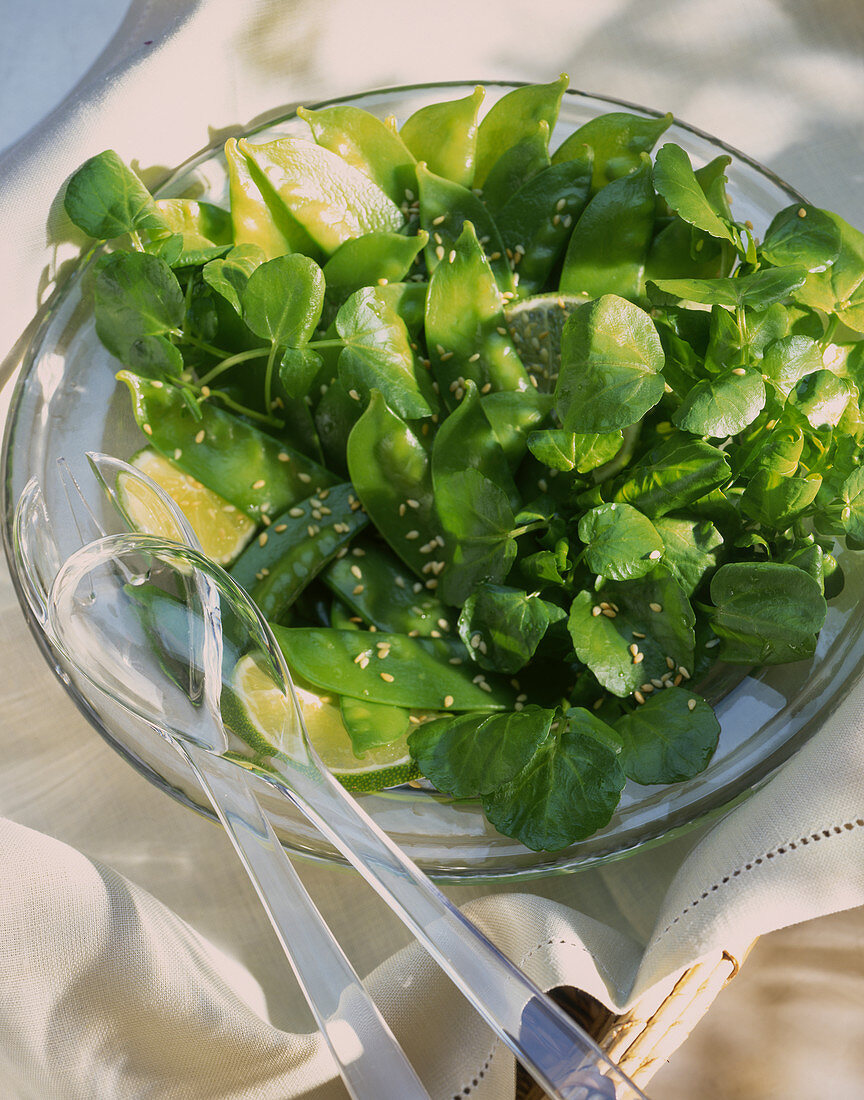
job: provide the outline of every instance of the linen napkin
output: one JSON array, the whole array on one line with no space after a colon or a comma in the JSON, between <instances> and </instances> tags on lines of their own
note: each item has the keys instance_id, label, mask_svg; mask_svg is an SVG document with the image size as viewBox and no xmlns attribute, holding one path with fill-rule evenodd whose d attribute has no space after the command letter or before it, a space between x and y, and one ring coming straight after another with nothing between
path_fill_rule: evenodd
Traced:
<instances>
[{"instance_id":1,"label":"linen napkin","mask_svg":"<svg viewBox=\"0 0 864 1100\"><path fill-rule=\"evenodd\" d=\"M818 203L864 225L860 153L864 16L852 0L831 4L833 23L819 22L819 4L731 0L716 31L713 7L673 0L663 5L550 3L542 7L444 0L415 27L408 8L388 0L233 4L223 0L136 0L113 42L68 100L0 160L0 230L4 259L0 344L5 376L15 372L29 321L81 246L54 201L66 176L88 155L111 146L154 178L222 134L297 101L309 102L367 87L440 79L549 79L567 70L574 86L666 109L752 153ZM55 683L24 626L6 577L0 596L0 665L4 670L0 850L0 973L0 1094L16 1098L136 1097L321 1098L344 1095L277 944L220 830L156 791L102 742ZM719 822L656 848L582 873L517 884L447 886L447 891L540 985L576 984L618 1010L708 952L745 944L764 931L864 903L864 685L858 682L806 746L760 790ZM376 897L346 869L308 864L300 867L305 882L387 1016L433 1096L505 1097L512 1093L513 1060Z\"/></svg>"}]
</instances>

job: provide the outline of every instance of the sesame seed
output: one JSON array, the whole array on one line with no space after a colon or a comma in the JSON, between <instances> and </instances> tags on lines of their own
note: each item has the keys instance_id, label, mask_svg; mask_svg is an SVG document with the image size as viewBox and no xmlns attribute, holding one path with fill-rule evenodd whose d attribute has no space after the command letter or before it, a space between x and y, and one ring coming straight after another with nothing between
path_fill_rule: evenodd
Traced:
<instances>
[{"instance_id":1,"label":"sesame seed","mask_svg":"<svg viewBox=\"0 0 864 1100\"><path fill-rule=\"evenodd\" d=\"M800 207L797 212L798 218L804 218L807 216L807 212L804 207Z\"/></svg>"},{"instance_id":2,"label":"sesame seed","mask_svg":"<svg viewBox=\"0 0 864 1100\"><path fill-rule=\"evenodd\" d=\"M153 429L149 423L146 423L141 426L143 431L151 437L153 433Z\"/></svg>"},{"instance_id":3,"label":"sesame seed","mask_svg":"<svg viewBox=\"0 0 864 1100\"><path fill-rule=\"evenodd\" d=\"M355 577L359 580L362 579L362 572L360 568L355 563L350 567L350 571L354 577Z\"/></svg>"},{"instance_id":4,"label":"sesame seed","mask_svg":"<svg viewBox=\"0 0 864 1100\"><path fill-rule=\"evenodd\" d=\"M436 226L442 224L446 219L446 215L442 214L432 220L432 225Z\"/></svg>"},{"instance_id":5,"label":"sesame seed","mask_svg":"<svg viewBox=\"0 0 864 1100\"><path fill-rule=\"evenodd\" d=\"M304 514L304 509L296 506L289 509L289 516L296 518L302 517Z\"/></svg>"},{"instance_id":6,"label":"sesame seed","mask_svg":"<svg viewBox=\"0 0 864 1100\"><path fill-rule=\"evenodd\" d=\"M435 251L436 258L440 261L444 261L443 260L445 253L444 245L437 245Z\"/></svg>"},{"instance_id":7,"label":"sesame seed","mask_svg":"<svg viewBox=\"0 0 864 1100\"><path fill-rule=\"evenodd\" d=\"M365 653L361 652L353 659L353 663L358 664L364 659ZM351 621L354 621L353 617ZM359 621L361 620L356 620Z\"/></svg>"},{"instance_id":8,"label":"sesame seed","mask_svg":"<svg viewBox=\"0 0 864 1100\"><path fill-rule=\"evenodd\" d=\"M359 663L361 669L365 669L368 666L370 659L369 657L364 655L362 660Z\"/></svg>"},{"instance_id":9,"label":"sesame seed","mask_svg":"<svg viewBox=\"0 0 864 1100\"><path fill-rule=\"evenodd\" d=\"M662 612L663 609L661 604L654 602L649 603L649 607L652 612L658 613Z\"/></svg>"},{"instance_id":10,"label":"sesame seed","mask_svg":"<svg viewBox=\"0 0 864 1100\"><path fill-rule=\"evenodd\" d=\"M659 560L662 556L662 552L658 549L654 549L656 550L651 551L649 555L649 559L654 560Z\"/></svg>"},{"instance_id":11,"label":"sesame seed","mask_svg":"<svg viewBox=\"0 0 864 1100\"><path fill-rule=\"evenodd\" d=\"M267 514L262 512L261 517L262 522L265 527L269 527L272 523L272 519ZM216 514L214 512L210 514Z\"/></svg>"},{"instance_id":12,"label":"sesame seed","mask_svg":"<svg viewBox=\"0 0 864 1100\"><path fill-rule=\"evenodd\" d=\"M394 578L394 582L397 587L404 589L405 587L405 579L400 575L398 575Z\"/></svg>"},{"instance_id":13,"label":"sesame seed","mask_svg":"<svg viewBox=\"0 0 864 1100\"><path fill-rule=\"evenodd\" d=\"M639 651L639 647L636 643L632 643L628 648L629 653L630 652L631 656L635 657Z\"/></svg>"},{"instance_id":14,"label":"sesame seed","mask_svg":"<svg viewBox=\"0 0 864 1100\"><path fill-rule=\"evenodd\" d=\"M437 579L431 579L425 582L425 587L430 590L433 590L437 588L439 583Z\"/></svg>"},{"instance_id":15,"label":"sesame seed","mask_svg":"<svg viewBox=\"0 0 864 1100\"><path fill-rule=\"evenodd\" d=\"M732 374L738 376L743 376L747 373L745 368L741 367L732 369Z\"/></svg>"},{"instance_id":16,"label":"sesame seed","mask_svg":"<svg viewBox=\"0 0 864 1100\"><path fill-rule=\"evenodd\" d=\"M592 705L592 710L597 711L602 707L604 701L603 698L598 698Z\"/></svg>"},{"instance_id":17,"label":"sesame seed","mask_svg":"<svg viewBox=\"0 0 864 1100\"><path fill-rule=\"evenodd\" d=\"M283 451L278 454L278 460L281 462L289 462L291 456Z\"/></svg>"},{"instance_id":18,"label":"sesame seed","mask_svg":"<svg viewBox=\"0 0 864 1100\"><path fill-rule=\"evenodd\" d=\"M390 683L394 682L395 677L391 674L386 672L380 672L379 674L380 678L386 682Z\"/></svg>"},{"instance_id":19,"label":"sesame seed","mask_svg":"<svg viewBox=\"0 0 864 1100\"><path fill-rule=\"evenodd\" d=\"M310 474L303 472L298 473L298 477L300 481L306 484L310 483L312 479Z\"/></svg>"},{"instance_id":20,"label":"sesame seed","mask_svg":"<svg viewBox=\"0 0 864 1100\"><path fill-rule=\"evenodd\" d=\"M641 705L645 703L645 697L639 690L635 690L633 694L636 702Z\"/></svg>"},{"instance_id":21,"label":"sesame seed","mask_svg":"<svg viewBox=\"0 0 864 1100\"><path fill-rule=\"evenodd\" d=\"M668 669L672 670L676 667L675 662L668 654L665 658L666 664Z\"/></svg>"},{"instance_id":22,"label":"sesame seed","mask_svg":"<svg viewBox=\"0 0 864 1100\"><path fill-rule=\"evenodd\" d=\"M646 634L639 632L634 630L632 633L633 637L639 639L646 639Z\"/></svg>"},{"instance_id":23,"label":"sesame seed","mask_svg":"<svg viewBox=\"0 0 864 1100\"><path fill-rule=\"evenodd\" d=\"M691 679L690 674L687 669L683 666L679 666L678 669L679 674L685 679Z\"/></svg>"},{"instance_id":24,"label":"sesame seed","mask_svg":"<svg viewBox=\"0 0 864 1100\"><path fill-rule=\"evenodd\" d=\"M268 536L267 532L262 532L259 536L258 541L260 546L263 547L265 546L268 540Z\"/></svg>"},{"instance_id":25,"label":"sesame seed","mask_svg":"<svg viewBox=\"0 0 864 1100\"><path fill-rule=\"evenodd\" d=\"M250 487L254 490L259 490L265 487L265 481L262 479L260 479L251 484L253 485Z\"/></svg>"},{"instance_id":26,"label":"sesame seed","mask_svg":"<svg viewBox=\"0 0 864 1100\"><path fill-rule=\"evenodd\" d=\"M360 395L356 389L353 388L348 391L351 398L356 401L360 401Z\"/></svg>"},{"instance_id":27,"label":"sesame seed","mask_svg":"<svg viewBox=\"0 0 864 1100\"><path fill-rule=\"evenodd\" d=\"M182 451L180 448L176 448L173 455L175 461L179 461L182 456Z\"/></svg>"},{"instance_id":28,"label":"sesame seed","mask_svg":"<svg viewBox=\"0 0 864 1100\"><path fill-rule=\"evenodd\" d=\"M650 682L646 682L641 685L640 689L643 693L647 694L651 693L655 690L654 685Z\"/></svg>"},{"instance_id":29,"label":"sesame seed","mask_svg":"<svg viewBox=\"0 0 864 1100\"><path fill-rule=\"evenodd\" d=\"M449 622L445 619L441 618L437 621L437 625L443 630L449 629Z\"/></svg>"},{"instance_id":30,"label":"sesame seed","mask_svg":"<svg viewBox=\"0 0 864 1100\"><path fill-rule=\"evenodd\" d=\"M206 432L202 429L195 435L195 443L199 444L204 441Z\"/></svg>"},{"instance_id":31,"label":"sesame seed","mask_svg":"<svg viewBox=\"0 0 864 1100\"><path fill-rule=\"evenodd\" d=\"M449 664L458 666L463 664L463 659L460 657L454 657L449 659Z\"/></svg>"},{"instance_id":32,"label":"sesame seed","mask_svg":"<svg viewBox=\"0 0 864 1100\"><path fill-rule=\"evenodd\" d=\"M352 589L352 594L356 596L361 594L364 590L364 586L362 584L358 584Z\"/></svg>"},{"instance_id":33,"label":"sesame seed","mask_svg":"<svg viewBox=\"0 0 864 1100\"><path fill-rule=\"evenodd\" d=\"M404 517L407 511L406 505L404 502L399 504L398 509L398 514L400 517Z\"/></svg>"},{"instance_id":34,"label":"sesame seed","mask_svg":"<svg viewBox=\"0 0 864 1100\"><path fill-rule=\"evenodd\" d=\"M692 711L696 708L696 698L690 698L687 705L689 710Z\"/></svg>"},{"instance_id":35,"label":"sesame seed","mask_svg":"<svg viewBox=\"0 0 864 1100\"><path fill-rule=\"evenodd\" d=\"M414 540L419 538L419 531L415 530L408 531L404 536L406 540Z\"/></svg>"},{"instance_id":36,"label":"sesame seed","mask_svg":"<svg viewBox=\"0 0 864 1100\"><path fill-rule=\"evenodd\" d=\"M310 538L314 538L320 531L320 526L313 524L307 525L307 532Z\"/></svg>"},{"instance_id":37,"label":"sesame seed","mask_svg":"<svg viewBox=\"0 0 864 1100\"><path fill-rule=\"evenodd\" d=\"M680 673L674 678L673 686L680 686L683 680L683 678Z\"/></svg>"},{"instance_id":38,"label":"sesame seed","mask_svg":"<svg viewBox=\"0 0 864 1100\"><path fill-rule=\"evenodd\" d=\"M444 697L444 707L447 708L452 707L454 703L454 698L451 694Z\"/></svg>"},{"instance_id":39,"label":"sesame seed","mask_svg":"<svg viewBox=\"0 0 864 1100\"><path fill-rule=\"evenodd\" d=\"M633 664L640 664L644 659L644 653L640 651L633 656Z\"/></svg>"},{"instance_id":40,"label":"sesame seed","mask_svg":"<svg viewBox=\"0 0 864 1100\"><path fill-rule=\"evenodd\" d=\"M420 502L414 499L407 499L405 503L412 509L419 509L421 505L420 506Z\"/></svg>"},{"instance_id":41,"label":"sesame seed","mask_svg":"<svg viewBox=\"0 0 864 1100\"><path fill-rule=\"evenodd\" d=\"M602 615L608 618L615 618L617 613L610 608L605 608L601 610Z\"/></svg>"}]
</instances>

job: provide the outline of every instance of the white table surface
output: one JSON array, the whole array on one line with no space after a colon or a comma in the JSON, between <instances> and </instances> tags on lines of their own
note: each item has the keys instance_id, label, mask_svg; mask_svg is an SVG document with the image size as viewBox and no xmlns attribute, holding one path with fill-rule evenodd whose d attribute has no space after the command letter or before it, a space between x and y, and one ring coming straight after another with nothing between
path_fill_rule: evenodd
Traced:
<instances>
[{"instance_id":1,"label":"white table surface","mask_svg":"<svg viewBox=\"0 0 864 1100\"><path fill-rule=\"evenodd\" d=\"M775 90L790 81L810 81L823 113L815 110L812 125L832 126L829 145L837 154L830 174L809 156L805 133L792 135L775 97L761 103L744 81L724 83L718 74L737 35L749 33L747 25L724 22L725 7L702 0L662 3L642 1L641 16L633 26L634 6L621 0L598 0L584 6L586 39L579 52L591 58L588 73L571 70L572 85L651 103L646 91L652 64L635 73L622 72L616 61L615 35L643 35L654 66L662 69L668 88L687 88L688 120L710 129L714 98L724 95L723 115L736 118L736 132L721 135L743 150L758 148L774 169L817 202L850 217L861 211L848 210L849 176L864 184L864 137L859 93L864 75L860 18L851 16L856 3L818 0L810 5L784 0L761 7L776 10L778 25L791 13L799 22L799 34L818 37L822 61L817 71L800 69L789 52L773 53L770 29L763 18L758 30L765 35L764 56ZM668 1067L659 1073L650 1089L653 1100L731 1100L805 1100L817 1095L835 1100L859 1100L864 1094L864 911L854 909L763 937L740 974ZM0 42L0 151L22 136L69 92L119 26L128 6L126 0L30 0L4 4ZM693 53L675 55L666 48L664 29L671 20L692 20ZM463 42L442 66L441 77L480 76L470 67L470 46ZM345 33L350 5L333 0L334 33ZM827 123L823 110L828 100L836 107ZM508 47L518 49L518 32Z\"/></svg>"}]
</instances>

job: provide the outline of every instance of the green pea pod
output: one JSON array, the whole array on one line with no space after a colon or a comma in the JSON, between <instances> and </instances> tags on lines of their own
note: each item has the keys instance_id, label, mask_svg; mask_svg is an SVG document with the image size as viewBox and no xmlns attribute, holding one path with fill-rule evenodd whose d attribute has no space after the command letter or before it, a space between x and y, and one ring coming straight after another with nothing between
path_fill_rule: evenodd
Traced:
<instances>
[{"instance_id":1,"label":"green pea pod","mask_svg":"<svg viewBox=\"0 0 864 1100\"><path fill-rule=\"evenodd\" d=\"M553 166L580 154L581 145L589 145L594 151L592 192L596 192L610 182L627 174L639 166L641 155L651 151L659 138L671 125L674 117L670 114L656 118L648 118L625 112L609 112L589 121L567 138L552 156Z\"/></svg>"},{"instance_id":2,"label":"green pea pod","mask_svg":"<svg viewBox=\"0 0 864 1100\"><path fill-rule=\"evenodd\" d=\"M424 323L427 286L426 282L393 282L377 288L376 292L379 298L390 305L403 320L410 335L415 338L421 331Z\"/></svg>"},{"instance_id":3,"label":"green pea pod","mask_svg":"<svg viewBox=\"0 0 864 1100\"><path fill-rule=\"evenodd\" d=\"M404 708L343 697L340 701L340 707L343 724L350 737L354 754L361 759L370 749L382 746L405 737L412 726L410 719L410 712Z\"/></svg>"},{"instance_id":4,"label":"green pea pod","mask_svg":"<svg viewBox=\"0 0 864 1100\"><path fill-rule=\"evenodd\" d=\"M557 120L563 94L569 82L568 75L562 74L557 81L547 84L527 85L513 90L494 103L478 127L475 173L473 187L483 187L492 168L502 153L516 144L534 129L539 121L545 121L551 132Z\"/></svg>"},{"instance_id":5,"label":"green pea pod","mask_svg":"<svg viewBox=\"0 0 864 1100\"><path fill-rule=\"evenodd\" d=\"M309 124L317 144L335 154L373 181L397 205L413 198L416 193L415 159L399 135L382 120L361 108L349 105L343 105L314 110L299 107L297 114Z\"/></svg>"},{"instance_id":6,"label":"green pea pod","mask_svg":"<svg viewBox=\"0 0 864 1100\"><path fill-rule=\"evenodd\" d=\"M348 472L345 456L348 438L352 429L362 413L362 405L350 396L347 387L336 377L326 388L316 406L314 416L315 427L320 441L326 465L331 469L347 476Z\"/></svg>"},{"instance_id":7,"label":"green pea pod","mask_svg":"<svg viewBox=\"0 0 864 1100\"><path fill-rule=\"evenodd\" d=\"M390 550L378 543L366 539L357 541L349 554L331 562L321 575L321 579L351 611L377 630L423 637L438 637L449 633L453 625L451 610L419 582L407 576L401 563Z\"/></svg>"},{"instance_id":8,"label":"green pea pod","mask_svg":"<svg viewBox=\"0 0 864 1100\"><path fill-rule=\"evenodd\" d=\"M528 435L540 426L551 411L554 403L553 395L539 392L533 388L526 392L503 391L488 394L480 399L480 404L505 455L511 470L516 468L526 452Z\"/></svg>"},{"instance_id":9,"label":"green pea pod","mask_svg":"<svg viewBox=\"0 0 864 1100\"><path fill-rule=\"evenodd\" d=\"M328 305L341 305L351 293L365 286L400 282L408 272L418 254L428 242L428 234L422 230L415 236L409 237L402 234L390 232L371 233L359 238L349 240L340 246L324 266L323 271L326 283Z\"/></svg>"},{"instance_id":10,"label":"green pea pod","mask_svg":"<svg viewBox=\"0 0 864 1100\"><path fill-rule=\"evenodd\" d=\"M563 252L572 232L572 227L582 213L588 200L592 170L591 149L585 146L583 156L551 167L535 176L507 201L496 217L506 252L513 255L520 295L536 293L545 287L554 266Z\"/></svg>"},{"instance_id":11,"label":"green pea pod","mask_svg":"<svg viewBox=\"0 0 864 1100\"><path fill-rule=\"evenodd\" d=\"M116 376L130 388L136 420L154 447L186 472L219 494L251 518L280 513L315 490L333 485L339 480L329 471L245 421L208 402L203 405L200 420L194 419L180 390L174 386L141 378L128 371L121 371Z\"/></svg>"},{"instance_id":12,"label":"green pea pod","mask_svg":"<svg viewBox=\"0 0 864 1100\"><path fill-rule=\"evenodd\" d=\"M234 579L246 589L268 619L279 620L299 594L369 520L360 507L351 483L344 483L318 492L294 505L277 517L241 554L231 569Z\"/></svg>"},{"instance_id":13,"label":"green pea pod","mask_svg":"<svg viewBox=\"0 0 864 1100\"><path fill-rule=\"evenodd\" d=\"M519 496L504 452L483 410L475 383L469 380L465 386L465 394L458 406L439 426L432 448L432 461L433 477L449 470L464 470L470 466L479 470L481 474L506 492L514 509L519 507Z\"/></svg>"},{"instance_id":14,"label":"green pea pod","mask_svg":"<svg viewBox=\"0 0 864 1100\"><path fill-rule=\"evenodd\" d=\"M549 166L549 124L542 118L521 140L501 154L492 167L483 188L483 200L495 216L510 197L532 178Z\"/></svg>"},{"instance_id":15,"label":"green pea pod","mask_svg":"<svg viewBox=\"0 0 864 1100\"><path fill-rule=\"evenodd\" d=\"M575 227L566 253L560 284L561 293L585 294L591 298L611 293L631 300L641 298L644 292L645 266L654 226L655 196L652 184L652 164L648 154L643 154L640 166L629 174L608 184L591 199Z\"/></svg>"},{"instance_id":16,"label":"green pea pod","mask_svg":"<svg viewBox=\"0 0 864 1100\"><path fill-rule=\"evenodd\" d=\"M434 505L429 455L425 447L407 424L388 407L379 391L373 389L368 407L351 431L347 446L347 459L350 477L367 513L396 554L412 569L431 592L437 585L435 541L440 533Z\"/></svg>"},{"instance_id":17,"label":"green pea pod","mask_svg":"<svg viewBox=\"0 0 864 1100\"><path fill-rule=\"evenodd\" d=\"M290 137L282 137L266 144L253 145L241 138L237 146L251 166L255 180L264 191L268 204L281 204L328 256L347 240L377 231L396 231L405 223L400 210L382 190L366 176L327 149Z\"/></svg>"},{"instance_id":18,"label":"green pea pod","mask_svg":"<svg viewBox=\"0 0 864 1100\"><path fill-rule=\"evenodd\" d=\"M452 407L459 402L466 380L474 381L481 393L502 390L526 391L532 385L505 327L500 294L491 268L477 239L473 225L468 222L452 250L453 259L439 265L431 275L426 301L426 340L433 371L443 400Z\"/></svg>"},{"instance_id":19,"label":"green pea pod","mask_svg":"<svg viewBox=\"0 0 864 1100\"><path fill-rule=\"evenodd\" d=\"M448 710L455 711L511 709L515 700L515 690L507 682L488 675L485 689L473 680L475 665L453 666L449 662L453 652L451 644L442 639L416 638L390 633L308 628L286 628L276 625L273 632L290 668L318 688L353 698L418 710Z\"/></svg>"},{"instance_id":20,"label":"green pea pod","mask_svg":"<svg viewBox=\"0 0 864 1100\"><path fill-rule=\"evenodd\" d=\"M431 104L421 108L409 117L401 128L400 135L404 143L417 159L426 163L431 172L470 189L474 175L479 109L485 95L484 89L478 85L470 96L457 100Z\"/></svg>"},{"instance_id":21,"label":"green pea pod","mask_svg":"<svg viewBox=\"0 0 864 1100\"><path fill-rule=\"evenodd\" d=\"M466 222L470 222L481 240L499 288L503 291L513 291L514 283L512 271L508 262L497 226L481 200L471 191L431 172L422 162L417 168L421 224L430 235L426 249L427 269L432 272L451 255L462 233Z\"/></svg>"},{"instance_id":22,"label":"green pea pod","mask_svg":"<svg viewBox=\"0 0 864 1100\"><path fill-rule=\"evenodd\" d=\"M267 260L296 251L315 257L319 255L319 249L306 231L281 203L268 203L246 157L240 152L236 139L231 138L224 144L229 184L229 194L234 243L238 245L243 244L255 245L262 250Z\"/></svg>"}]
</instances>

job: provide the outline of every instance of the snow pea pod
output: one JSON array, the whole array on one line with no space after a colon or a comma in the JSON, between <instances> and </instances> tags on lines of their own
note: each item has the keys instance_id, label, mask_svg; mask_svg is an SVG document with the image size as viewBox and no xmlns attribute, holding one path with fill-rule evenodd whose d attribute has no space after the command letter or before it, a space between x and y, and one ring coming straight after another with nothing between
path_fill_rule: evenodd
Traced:
<instances>
[{"instance_id":1,"label":"snow pea pod","mask_svg":"<svg viewBox=\"0 0 864 1100\"><path fill-rule=\"evenodd\" d=\"M251 165L238 147L237 140L232 138L225 143L226 164L228 172L230 205L235 245L248 244L261 248L267 260L296 251L314 257L320 255L320 251L306 231L280 203L269 204L256 179Z\"/></svg>"},{"instance_id":2,"label":"snow pea pod","mask_svg":"<svg viewBox=\"0 0 864 1100\"><path fill-rule=\"evenodd\" d=\"M570 159L579 153L581 145L589 145L594 151L592 189L595 193L608 183L627 174L639 166L641 155L651 151L659 138L671 125L673 117L670 113L658 118L647 118L626 112L609 112L587 122L566 139L551 157L553 165Z\"/></svg>"},{"instance_id":3,"label":"snow pea pod","mask_svg":"<svg viewBox=\"0 0 864 1100\"><path fill-rule=\"evenodd\" d=\"M399 559L386 547L367 538L356 542L349 554L330 563L321 574L321 579L353 613L378 630L415 636L436 637L448 634L453 626L450 609L412 577L407 576Z\"/></svg>"},{"instance_id":4,"label":"snow pea pod","mask_svg":"<svg viewBox=\"0 0 864 1100\"><path fill-rule=\"evenodd\" d=\"M518 288L521 296L538 292L544 287L555 264L564 250L572 232L572 226L582 214L588 199L592 172L592 157L590 147L584 147L583 155L551 167L536 175L507 200L495 217L507 254L512 254L519 279Z\"/></svg>"},{"instance_id":5,"label":"snow pea pod","mask_svg":"<svg viewBox=\"0 0 864 1100\"><path fill-rule=\"evenodd\" d=\"M532 384L505 327L500 294L491 268L477 239L474 227L469 221L462 232L446 262L439 264L430 279L426 302L426 339L433 370L443 401L453 408L461 398L466 379L473 380L482 394L500 390L526 391Z\"/></svg>"},{"instance_id":6,"label":"snow pea pod","mask_svg":"<svg viewBox=\"0 0 864 1100\"><path fill-rule=\"evenodd\" d=\"M347 387L336 377L326 388L315 409L314 418L316 431L321 443L326 465L331 469L347 476L348 472L345 455L348 438L352 429L363 411L361 404L350 396Z\"/></svg>"},{"instance_id":7,"label":"snow pea pod","mask_svg":"<svg viewBox=\"0 0 864 1100\"><path fill-rule=\"evenodd\" d=\"M368 522L349 482L326 488L292 506L284 513L275 517L271 525L243 551L231 569L232 576L249 592L267 619L279 620L298 594Z\"/></svg>"},{"instance_id":8,"label":"snow pea pod","mask_svg":"<svg viewBox=\"0 0 864 1100\"><path fill-rule=\"evenodd\" d=\"M418 161L425 161L430 171L469 189L473 181L479 109L485 95L484 89L478 85L470 96L458 100L432 104L421 108L409 117L399 131L402 140Z\"/></svg>"},{"instance_id":9,"label":"snow pea pod","mask_svg":"<svg viewBox=\"0 0 864 1100\"><path fill-rule=\"evenodd\" d=\"M475 683L475 665L451 666L452 646L442 639L414 638L392 633L308 628L286 628L274 625L274 634L290 668L316 687L348 697L419 710L499 710L512 708L516 693L509 683L491 675Z\"/></svg>"},{"instance_id":10,"label":"snow pea pod","mask_svg":"<svg viewBox=\"0 0 864 1100\"><path fill-rule=\"evenodd\" d=\"M464 396L459 404L438 428L432 448L433 478L448 470L462 470L473 466L486 478L505 492L514 508L518 508L519 497L505 453L481 405L476 385L467 379Z\"/></svg>"},{"instance_id":11,"label":"snow pea pod","mask_svg":"<svg viewBox=\"0 0 864 1100\"><path fill-rule=\"evenodd\" d=\"M483 187L493 166L502 154L536 128L537 123L542 120L546 122L551 132L557 120L562 97L569 81L567 74L562 74L557 81L547 84L528 85L514 89L494 103L478 127L476 161L473 187Z\"/></svg>"},{"instance_id":12,"label":"snow pea pod","mask_svg":"<svg viewBox=\"0 0 864 1100\"><path fill-rule=\"evenodd\" d=\"M193 418L179 388L140 377L123 370L116 377L130 388L136 420L154 447L203 484L217 492L251 518L278 514L313 491L334 485L339 479L329 471L256 427L209 402L202 404L200 421Z\"/></svg>"},{"instance_id":13,"label":"snow pea pod","mask_svg":"<svg viewBox=\"0 0 864 1100\"><path fill-rule=\"evenodd\" d=\"M376 231L397 231L405 222L398 206L370 179L327 149L290 137L282 137L266 144L253 145L242 138L238 143L239 150L248 160L269 205L281 204L326 254L330 255L346 240Z\"/></svg>"},{"instance_id":14,"label":"snow pea pod","mask_svg":"<svg viewBox=\"0 0 864 1100\"><path fill-rule=\"evenodd\" d=\"M342 105L313 110L300 107L296 113L309 124L317 144L342 158L346 162L369 178L397 205L413 198L416 191L415 158L397 133L381 119L356 106Z\"/></svg>"},{"instance_id":15,"label":"snow pea pod","mask_svg":"<svg viewBox=\"0 0 864 1100\"><path fill-rule=\"evenodd\" d=\"M418 254L428 243L428 234L421 229L417 235L409 237L402 234L390 232L371 233L359 238L349 240L340 246L323 267L328 305L341 305L351 293L363 287L384 283L398 283L406 276Z\"/></svg>"},{"instance_id":16,"label":"snow pea pod","mask_svg":"<svg viewBox=\"0 0 864 1100\"><path fill-rule=\"evenodd\" d=\"M410 712L404 708L344 697L339 701L342 720L351 740L355 756L361 758L372 748L382 746L404 737L412 727L410 720Z\"/></svg>"},{"instance_id":17,"label":"snow pea pod","mask_svg":"<svg viewBox=\"0 0 864 1100\"><path fill-rule=\"evenodd\" d=\"M475 227L477 237L483 241L484 248L499 288L504 292L513 291L515 286L512 273L497 226L483 203L472 191L434 174L422 162L417 168L421 224L430 236L425 252L428 271L432 272L450 256L468 221Z\"/></svg>"},{"instance_id":18,"label":"snow pea pod","mask_svg":"<svg viewBox=\"0 0 864 1100\"><path fill-rule=\"evenodd\" d=\"M563 293L584 294L595 297L611 293L633 300L643 296L645 264L653 232L656 199L652 183L652 164L649 155L643 152L640 165L628 175L609 183L591 199L577 223L569 242L559 287Z\"/></svg>"},{"instance_id":19,"label":"snow pea pod","mask_svg":"<svg viewBox=\"0 0 864 1100\"><path fill-rule=\"evenodd\" d=\"M504 152L492 166L483 188L482 199L495 216L509 198L532 178L550 166L549 147L549 124L543 119L519 141Z\"/></svg>"},{"instance_id":20,"label":"snow pea pod","mask_svg":"<svg viewBox=\"0 0 864 1100\"><path fill-rule=\"evenodd\" d=\"M437 587L436 572L440 531L434 505L429 454L419 438L404 421L390 409L379 391L373 389L369 405L352 430L347 443L347 459L350 476L359 497L373 522L395 552L418 576L430 591Z\"/></svg>"}]
</instances>

